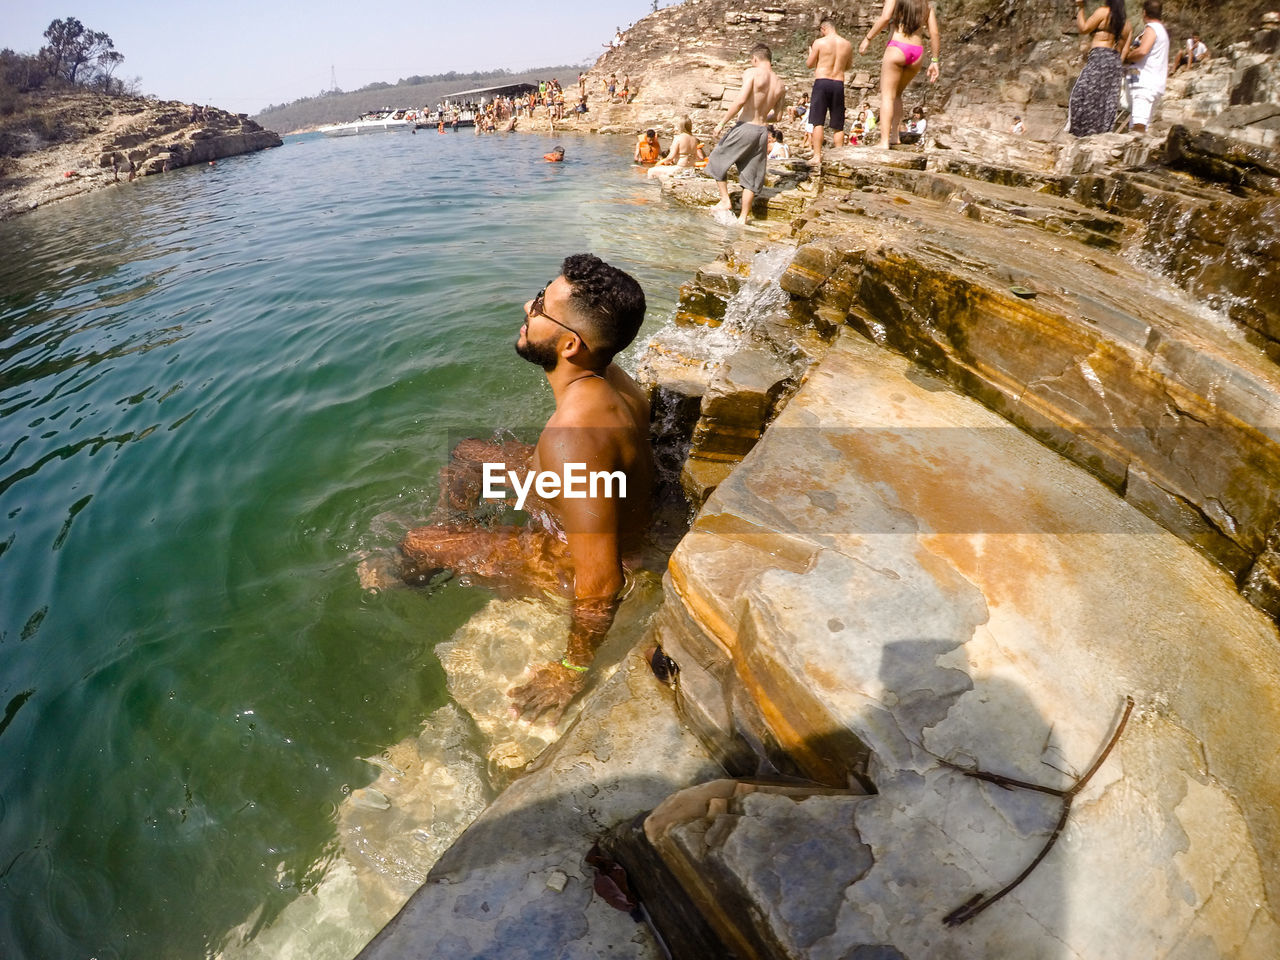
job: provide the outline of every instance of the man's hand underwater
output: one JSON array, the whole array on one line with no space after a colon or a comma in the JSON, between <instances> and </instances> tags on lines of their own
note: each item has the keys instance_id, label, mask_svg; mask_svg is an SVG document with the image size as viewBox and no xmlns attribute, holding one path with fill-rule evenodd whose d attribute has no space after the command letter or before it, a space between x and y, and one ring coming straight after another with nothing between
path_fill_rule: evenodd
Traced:
<instances>
[{"instance_id":1,"label":"man's hand underwater","mask_svg":"<svg viewBox=\"0 0 1280 960\"><path fill-rule=\"evenodd\" d=\"M586 674L572 670L558 663L549 663L536 669L532 677L527 683L512 688L508 691L515 713L530 722L534 722L546 715L546 720L553 725L558 724L571 701L585 686Z\"/></svg>"}]
</instances>

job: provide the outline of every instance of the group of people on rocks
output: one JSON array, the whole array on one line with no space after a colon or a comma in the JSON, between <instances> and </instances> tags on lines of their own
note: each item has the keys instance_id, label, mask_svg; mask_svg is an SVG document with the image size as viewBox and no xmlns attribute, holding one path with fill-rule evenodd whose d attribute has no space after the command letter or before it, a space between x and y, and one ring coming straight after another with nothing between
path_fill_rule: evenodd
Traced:
<instances>
[{"instance_id":1,"label":"group of people on rocks","mask_svg":"<svg viewBox=\"0 0 1280 960\"><path fill-rule=\"evenodd\" d=\"M768 160L787 159L791 152L775 123L784 117L785 85L773 68L771 48L759 43L750 51L750 67L744 71L742 85L714 132L719 136L736 117L737 121L719 140L706 162L706 170L716 182L721 197L715 209L729 211L733 208L727 182L728 169L736 166L742 191L738 221L747 223L753 201L763 187ZM926 31L932 51L927 77L936 82L940 67L940 35L936 15L930 0L885 0L881 13L860 45L863 54L874 37L889 26L892 33L882 60L880 123L867 104L852 127L858 143L880 130L880 146L887 148L910 136L919 137L925 131L923 108L915 110L908 125L903 115L903 92L922 68ZM806 62L816 75L806 117L814 165L820 171L826 127L832 128L835 147L845 143L845 110L844 77L852 62L853 44L838 34L833 20L825 18L819 23L819 36L811 43ZM687 136L693 146L678 152L675 142L666 157L659 158L661 151L655 132L648 129L636 145L636 163L695 165L702 148L692 136L690 118L682 117L679 140ZM803 115L793 107L789 114L796 119Z\"/></svg>"},{"instance_id":2,"label":"group of people on rocks","mask_svg":"<svg viewBox=\"0 0 1280 960\"><path fill-rule=\"evenodd\" d=\"M550 119L552 123L566 117L566 94L557 78L539 81L536 89L530 89L528 93L511 96L498 95L490 99L482 97L477 101L454 102L446 101L439 103L434 111L423 110L424 114L435 117L442 132L445 125L456 129L463 120L473 120L476 134L487 133L500 129L515 130L518 118L542 116ZM579 115L587 113L589 109L585 89L585 73L579 76L580 93L577 102L570 110Z\"/></svg>"},{"instance_id":3,"label":"group of people on rocks","mask_svg":"<svg viewBox=\"0 0 1280 960\"><path fill-rule=\"evenodd\" d=\"M1169 36L1162 22L1162 0L1144 0L1141 29L1136 31L1127 19L1124 0L1108 0L1086 16L1084 0L1075 0L1077 29L1092 38L1086 64L1071 93L1068 129L1076 136L1089 136L1112 131L1116 124L1122 91L1127 91L1130 113L1129 128L1138 134L1146 131L1156 102L1164 92L1169 71Z\"/></svg>"},{"instance_id":4,"label":"group of people on rocks","mask_svg":"<svg viewBox=\"0 0 1280 960\"><path fill-rule=\"evenodd\" d=\"M634 157L634 163L651 166L656 170L670 165L678 170L705 166L708 159L701 143L692 132L692 119L687 115L679 117L676 123L677 132L665 154L655 129L647 129L638 137Z\"/></svg>"},{"instance_id":5,"label":"group of people on rocks","mask_svg":"<svg viewBox=\"0 0 1280 960\"><path fill-rule=\"evenodd\" d=\"M1122 100L1126 101L1129 114L1128 128L1135 133L1145 132L1151 120L1155 105L1165 92L1167 77L1185 68L1193 68L1210 55L1197 30L1191 33L1170 69L1170 37L1162 21L1163 0L1143 0L1141 24L1135 26L1127 21L1124 0L1107 0L1086 17L1084 0L1075 0L1077 29L1092 38L1086 64L1072 91L1068 129L1078 137L1114 131Z\"/></svg>"},{"instance_id":6,"label":"group of people on rocks","mask_svg":"<svg viewBox=\"0 0 1280 960\"><path fill-rule=\"evenodd\" d=\"M812 151L812 166L820 171L827 128L837 148L846 141L844 79L852 64L853 44L838 33L833 19L823 18L805 62L815 72L811 96L783 113L784 85L772 67L772 52L762 43L751 50L751 66L744 74L742 86L717 129L717 135L739 113L738 122L714 148L706 166L721 188L720 209L730 208L725 176L730 166L737 166L743 193L740 221L746 223L751 202L763 184L766 161L787 158L790 152L774 123L789 114L793 119L807 118L806 129ZM1144 0L1142 22L1137 30L1127 22L1124 0L1106 0L1087 17L1083 0L1075 0L1079 33L1091 35L1091 47L1083 71L1071 94L1068 130L1081 137L1114 129L1122 88L1127 95L1130 130L1145 133L1170 71L1169 36L1161 21L1162 0ZM882 149L921 140L928 124L922 104L904 116L903 93L922 70L933 83L941 73L941 39L936 10L930 0L885 0L881 12L857 47L865 55L873 39L887 28L890 34L881 61L879 114L865 105L850 129L851 143L877 142ZM1172 69L1193 66L1208 56L1207 47L1193 33ZM636 162L657 164L660 148L650 130L637 146ZM1008 131L1020 136L1026 129L1021 116L1016 116ZM925 62L926 41L932 54Z\"/></svg>"},{"instance_id":7,"label":"group of people on rocks","mask_svg":"<svg viewBox=\"0 0 1280 960\"><path fill-rule=\"evenodd\" d=\"M628 104L634 97L635 92L632 88L630 76L625 73L620 84L616 73L611 73L607 80L602 78L603 92L609 100Z\"/></svg>"}]
</instances>

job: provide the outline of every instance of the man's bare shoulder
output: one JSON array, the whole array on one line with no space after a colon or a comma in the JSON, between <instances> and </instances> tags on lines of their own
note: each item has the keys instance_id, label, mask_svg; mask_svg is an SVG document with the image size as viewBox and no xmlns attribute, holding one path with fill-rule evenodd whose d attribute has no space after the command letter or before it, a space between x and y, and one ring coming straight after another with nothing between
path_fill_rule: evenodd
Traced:
<instances>
[{"instance_id":1,"label":"man's bare shoulder","mask_svg":"<svg viewBox=\"0 0 1280 960\"><path fill-rule=\"evenodd\" d=\"M564 399L547 423L548 428L611 428L632 426L633 420L630 412L637 403L648 403L641 387L622 371L611 372L607 378L593 378L582 381L580 386L575 383L574 388Z\"/></svg>"}]
</instances>

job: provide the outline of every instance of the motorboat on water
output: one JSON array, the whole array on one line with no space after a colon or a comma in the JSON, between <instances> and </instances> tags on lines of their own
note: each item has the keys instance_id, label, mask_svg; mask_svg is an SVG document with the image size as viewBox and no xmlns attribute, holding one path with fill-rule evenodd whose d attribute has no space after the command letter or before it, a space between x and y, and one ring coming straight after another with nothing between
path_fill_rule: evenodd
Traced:
<instances>
[{"instance_id":1,"label":"motorboat on water","mask_svg":"<svg viewBox=\"0 0 1280 960\"><path fill-rule=\"evenodd\" d=\"M419 118L418 111L401 109L373 111L365 114L353 121L319 127L319 132L327 136L343 136L370 133L390 132L400 130L413 130Z\"/></svg>"},{"instance_id":2,"label":"motorboat on water","mask_svg":"<svg viewBox=\"0 0 1280 960\"><path fill-rule=\"evenodd\" d=\"M454 109L448 110L438 109L434 111L426 111L419 114L416 124L417 129L436 128L441 122L447 127L467 127L474 126L476 118L476 111L469 109Z\"/></svg>"}]
</instances>

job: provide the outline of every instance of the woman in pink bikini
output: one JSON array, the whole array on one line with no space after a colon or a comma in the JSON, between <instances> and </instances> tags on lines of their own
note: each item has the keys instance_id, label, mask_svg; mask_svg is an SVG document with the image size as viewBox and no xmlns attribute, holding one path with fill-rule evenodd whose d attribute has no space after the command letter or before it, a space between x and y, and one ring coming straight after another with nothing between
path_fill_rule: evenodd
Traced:
<instances>
[{"instance_id":1,"label":"woman in pink bikini","mask_svg":"<svg viewBox=\"0 0 1280 960\"><path fill-rule=\"evenodd\" d=\"M885 0L882 13L859 46L859 53L864 54L873 38L892 22L892 37L889 41L882 60L880 88L882 104L880 130L880 146L885 149L898 142L898 133L903 113L902 94L923 66L924 47L922 33L928 31L931 48L931 60L927 74L930 82L936 82L939 74L940 34L933 5L926 0Z\"/></svg>"}]
</instances>

